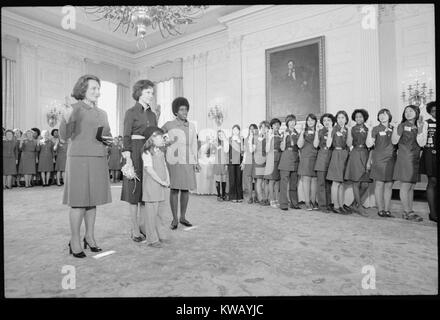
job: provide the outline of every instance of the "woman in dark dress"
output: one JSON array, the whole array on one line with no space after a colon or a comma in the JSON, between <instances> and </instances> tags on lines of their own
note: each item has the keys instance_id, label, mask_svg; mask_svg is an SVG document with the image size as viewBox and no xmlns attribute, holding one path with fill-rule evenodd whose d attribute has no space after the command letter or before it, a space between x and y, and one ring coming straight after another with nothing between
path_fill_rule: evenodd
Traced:
<instances>
[{"instance_id":1,"label":"woman in dark dress","mask_svg":"<svg viewBox=\"0 0 440 320\"><path fill-rule=\"evenodd\" d=\"M283 136L283 139L280 145L281 153L280 161L278 167L280 171L280 210L288 210L289 206L289 201L290 199L290 207L294 209L300 209L298 202L298 194L297 190L298 180L298 176L297 172L299 163L299 155L297 142L299 135L295 128L296 124L296 116L292 115L288 115L285 120L287 128ZM287 196L289 193L289 198Z\"/></svg>"},{"instance_id":2,"label":"woman in dark dress","mask_svg":"<svg viewBox=\"0 0 440 320\"><path fill-rule=\"evenodd\" d=\"M32 186L31 182L32 178L32 175L36 174L37 152L39 151L39 147L37 142L34 138L34 134L32 130L25 131L24 137L20 140L19 149L21 152L19 171L20 174L24 175L25 181L25 187L28 188Z\"/></svg>"},{"instance_id":3,"label":"woman in dark dress","mask_svg":"<svg viewBox=\"0 0 440 320\"><path fill-rule=\"evenodd\" d=\"M57 185L61 187L61 176L64 184L65 181L65 168L66 164L67 144L65 140L59 138L55 140L54 151L56 154L56 161L55 166Z\"/></svg>"},{"instance_id":4,"label":"woman in dark dress","mask_svg":"<svg viewBox=\"0 0 440 320\"><path fill-rule=\"evenodd\" d=\"M249 204L251 204L258 201L255 194L255 186L253 176L252 178L253 167L255 163L254 156L255 142L255 138L258 134L258 128L256 124L251 124L249 127L248 136L244 142L244 151L243 160L241 166L242 171L243 169L243 178L245 182L245 189L248 194L249 198L247 202Z\"/></svg>"},{"instance_id":5,"label":"woman in dark dress","mask_svg":"<svg viewBox=\"0 0 440 320\"><path fill-rule=\"evenodd\" d=\"M50 175L54 168L54 162L53 164L54 157L54 153L53 149L55 144L49 138L49 131L43 129L42 134L42 139L38 141L39 146L40 146L39 150L39 154L38 171L41 175L42 183L43 187L49 186Z\"/></svg>"},{"instance_id":6,"label":"woman in dark dress","mask_svg":"<svg viewBox=\"0 0 440 320\"><path fill-rule=\"evenodd\" d=\"M266 156L265 178L268 182L266 186L268 187L268 191L270 202L271 207L275 208L279 208L279 196L280 174L278 167L280 160L281 154L281 150L280 146L282 139L282 137L279 130L281 126L281 121L277 118L275 118L270 121L270 128L267 141L266 139Z\"/></svg>"},{"instance_id":7,"label":"woman in dark dress","mask_svg":"<svg viewBox=\"0 0 440 320\"><path fill-rule=\"evenodd\" d=\"M317 149L314 145L314 142L317 131L316 130L317 118L314 114L310 114L306 117L305 126L299 135L298 146L300 149L300 157L298 171L298 175L301 176L303 190L305 201L306 210L316 210L320 208L316 202L316 197L317 181L315 169L314 169L317 157Z\"/></svg>"},{"instance_id":8,"label":"woman in dark dress","mask_svg":"<svg viewBox=\"0 0 440 320\"><path fill-rule=\"evenodd\" d=\"M92 252L103 251L96 244L94 233L97 206L111 202L110 183L108 175L108 169L106 148L103 140L97 140L98 128L102 127L102 137L110 136L110 129L106 112L96 106L100 95L100 80L94 75L84 75L79 78L73 89L72 95L78 102L71 105L66 104L60 125L59 131L61 139L66 140L70 138L69 146L67 151L66 176L63 198L63 203L70 207L69 213L71 234L71 238L68 245L70 254L77 258L87 257L82 249L80 235L82 220L85 224L84 249L90 248Z\"/></svg>"},{"instance_id":9,"label":"woman in dark dress","mask_svg":"<svg viewBox=\"0 0 440 320\"><path fill-rule=\"evenodd\" d=\"M332 181L331 194L333 206L331 208L332 212L340 214L350 214L351 212L344 207L344 173L348 156L347 143L347 138L348 134L346 125L348 122L348 116L346 112L342 110L337 112L336 117L337 124L333 127L331 135L327 138L327 147L329 148L333 147L331 158L326 179Z\"/></svg>"},{"instance_id":10,"label":"woman in dark dress","mask_svg":"<svg viewBox=\"0 0 440 320\"><path fill-rule=\"evenodd\" d=\"M369 128L366 144L368 148L374 147L371 152L371 165L370 178L375 181L375 198L379 216L384 217L392 217L390 210L393 182L393 172L395 160L395 149L391 139L393 130L391 124L392 116L389 110L384 108L379 111L377 118L380 124L372 128Z\"/></svg>"},{"instance_id":11,"label":"woman in dark dress","mask_svg":"<svg viewBox=\"0 0 440 320\"><path fill-rule=\"evenodd\" d=\"M141 233L145 234L144 225L144 217L142 208L145 204L142 200L142 179L143 175L142 154L143 146L146 142L145 135L146 129L151 126L157 126L157 119L155 114L151 109L150 104L153 98L154 92L154 84L148 80L139 80L134 84L132 96L136 103L135 105L126 111L124 119L123 148L122 156L126 160L122 163L132 163L137 176L141 180L129 179L124 175L122 185L121 200L128 203L128 208L131 221L131 236L133 241L140 242L146 238L141 235Z\"/></svg>"},{"instance_id":12,"label":"woman in dark dress","mask_svg":"<svg viewBox=\"0 0 440 320\"><path fill-rule=\"evenodd\" d=\"M420 152L422 143L421 139L423 136L423 120L420 116L420 111L419 107L412 105L407 105L404 110L401 123L394 127L392 138L393 144L398 144L397 157L393 174L393 180L401 182L400 191L400 198L403 208L403 218L405 219L419 222L424 219L413 212L413 202L414 188L419 174Z\"/></svg>"},{"instance_id":13,"label":"woman in dark dress","mask_svg":"<svg viewBox=\"0 0 440 320\"><path fill-rule=\"evenodd\" d=\"M196 183L195 172L199 172L200 168L197 157L198 154L197 135L194 125L187 120L189 108L189 103L187 99L183 97L178 97L172 101L172 110L177 119L166 122L162 128L163 131L168 134L166 159L170 177L170 204L173 217L171 228L173 230L177 229L179 221L183 225L189 227L193 225L186 219L186 214L189 197L189 190L196 190ZM180 219L178 216L179 192L180 194Z\"/></svg>"},{"instance_id":14,"label":"woman in dark dress","mask_svg":"<svg viewBox=\"0 0 440 320\"><path fill-rule=\"evenodd\" d=\"M330 212L331 196L331 182L326 179L331 156L331 151L329 147L327 147L327 140L332 131L333 126L335 122L335 118L331 113L326 113L321 116L320 121L317 125L317 133L315 136L314 144L315 148L319 148L314 168L317 175L317 199L321 211L326 212Z\"/></svg>"},{"instance_id":15,"label":"woman in dark dress","mask_svg":"<svg viewBox=\"0 0 440 320\"><path fill-rule=\"evenodd\" d=\"M427 189L426 190L428 203L430 212L429 219L436 222L438 218L436 208L437 173L436 148L436 102L432 101L427 104L426 109L428 113L432 118L428 119L424 125L423 135L424 143L425 143L422 154L420 169L420 173L427 175L428 179Z\"/></svg>"},{"instance_id":16,"label":"woman in dark dress","mask_svg":"<svg viewBox=\"0 0 440 320\"><path fill-rule=\"evenodd\" d=\"M368 132L368 129L365 123L368 119L369 115L366 109L355 109L352 114L351 119L357 123L348 130L347 144L348 148L352 148L350 152L344 176L344 179L352 183L354 198L354 204L351 206L352 210L362 215L366 215L366 213L363 209L362 205L369 186L370 181L367 166L369 158L369 151L366 145L366 141Z\"/></svg>"},{"instance_id":17,"label":"woman in dark dress","mask_svg":"<svg viewBox=\"0 0 440 320\"><path fill-rule=\"evenodd\" d=\"M14 139L14 135L12 130L5 130L5 140L3 140L3 184L4 188L8 189L12 189L12 179L15 174L16 176L17 170L16 166L18 159L17 161L18 155L18 149L16 143Z\"/></svg>"},{"instance_id":18,"label":"woman in dark dress","mask_svg":"<svg viewBox=\"0 0 440 320\"><path fill-rule=\"evenodd\" d=\"M14 140L16 145L17 151L17 161L16 170L17 172L16 177L14 183L16 187L21 187L20 182L21 178L21 174L19 172L19 165L21 156L20 147L19 149L20 141L21 139L23 134L21 130L17 128L13 130L14 134Z\"/></svg>"}]
</instances>

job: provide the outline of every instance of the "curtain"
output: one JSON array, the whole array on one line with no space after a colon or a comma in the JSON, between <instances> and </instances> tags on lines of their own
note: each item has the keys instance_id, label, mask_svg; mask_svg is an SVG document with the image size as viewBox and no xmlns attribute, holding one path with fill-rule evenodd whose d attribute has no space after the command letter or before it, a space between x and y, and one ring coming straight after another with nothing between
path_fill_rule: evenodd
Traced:
<instances>
[{"instance_id":1,"label":"curtain","mask_svg":"<svg viewBox=\"0 0 440 320\"><path fill-rule=\"evenodd\" d=\"M182 78L172 78L169 80L163 81L156 84L157 91L156 96L156 102L155 100L156 107L160 105L161 112L159 117L158 126L161 127L165 122L175 119L174 115L172 111L172 102L175 98L183 95L183 83Z\"/></svg>"},{"instance_id":2,"label":"curtain","mask_svg":"<svg viewBox=\"0 0 440 320\"><path fill-rule=\"evenodd\" d=\"M129 88L126 86L118 82L117 87L117 101L116 105L117 111L117 118L116 120L118 124L119 130L119 135L123 135L123 125L125 113L128 108L131 107L128 103L129 97Z\"/></svg>"},{"instance_id":3,"label":"curtain","mask_svg":"<svg viewBox=\"0 0 440 320\"><path fill-rule=\"evenodd\" d=\"M2 123L3 127L9 129L13 129L14 123L17 119L14 119L14 112L16 105L16 99L15 95L16 89L16 61L10 59L2 56L2 117L3 121Z\"/></svg>"}]
</instances>

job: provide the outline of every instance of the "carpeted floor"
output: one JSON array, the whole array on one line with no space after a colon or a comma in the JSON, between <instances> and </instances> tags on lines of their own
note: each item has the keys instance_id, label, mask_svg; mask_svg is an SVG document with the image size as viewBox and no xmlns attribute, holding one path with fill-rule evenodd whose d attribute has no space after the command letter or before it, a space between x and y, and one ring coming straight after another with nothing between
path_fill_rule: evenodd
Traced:
<instances>
[{"instance_id":1,"label":"carpeted floor","mask_svg":"<svg viewBox=\"0 0 440 320\"><path fill-rule=\"evenodd\" d=\"M399 218L391 219L378 218L374 209L369 209L370 217L366 218L356 215L345 216L300 210L283 211L269 207L216 201L216 197L191 195L187 217L197 227L186 231L181 224L176 231L169 230L171 241L159 250L131 241L129 237L129 222L125 203L120 201L120 185L113 185L112 189L113 203L99 207L96 225L96 241L105 250L115 250L116 253L100 259L93 259L91 252L87 250L87 259L77 259L68 255L67 244L69 240L68 207L61 205L62 189L58 187L4 190L4 227L5 297L138 297L189 296L266 296L329 295L393 295L438 294L437 245L437 225L427 220L427 203L415 202L415 210L426 219L420 223L405 221ZM72 290L62 289L63 276L62 268L67 265L75 267L76 288ZM363 289L362 282L365 275L361 269L369 264L375 268L375 289ZM398 215L401 208L397 201L393 201L393 214ZM165 202L164 210L169 211L169 205Z\"/></svg>"}]
</instances>

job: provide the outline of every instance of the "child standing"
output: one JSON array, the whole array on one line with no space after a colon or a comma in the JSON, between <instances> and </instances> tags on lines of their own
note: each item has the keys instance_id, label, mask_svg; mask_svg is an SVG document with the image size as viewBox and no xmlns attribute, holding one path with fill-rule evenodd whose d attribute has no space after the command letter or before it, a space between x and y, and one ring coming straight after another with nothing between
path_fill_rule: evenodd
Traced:
<instances>
[{"instance_id":1,"label":"child standing","mask_svg":"<svg viewBox=\"0 0 440 320\"><path fill-rule=\"evenodd\" d=\"M54 150L55 151L57 156L55 166L57 185L61 187L61 176L64 184L65 180L65 169L66 163L67 145L66 141L60 138L58 138L55 143Z\"/></svg>"},{"instance_id":2,"label":"child standing","mask_svg":"<svg viewBox=\"0 0 440 320\"><path fill-rule=\"evenodd\" d=\"M217 141L214 145L216 157L214 167L214 175L216 183L217 195L217 201L223 201L227 200L226 195L226 180L228 177L228 171L227 166L228 160L229 144L227 143L227 139L224 131L220 129L217 132Z\"/></svg>"},{"instance_id":3,"label":"child standing","mask_svg":"<svg viewBox=\"0 0 440 320\"><path fill-rule=\"evenodd\" d=\"M265 175L265 179L268 180L268 190L270 202L271 207L275 208L279 208L279 187L280 175L278 167L280 160L281 154L281 150L280 146L282 139L282 137L279 130L281 126L281 122L278 118L273 118L270 123L270 129L268 138L266 144L267 156L266 160Z\"/></svg>"},{"instance_id":4,"label":"child standing","mask_svg":"<svg viewBox=\"0 0 440 320\"><path fill-rule=\"evenodd\" d=\"M242 171L243 169L243 179L245 179L245 186L249 196L248 205L258 201L255 194L255 187L254 180L252 174L254 169L255 161L254 157L255 143L256 136L258 136L258 128L256 124L251 124L249 127L248 137L244 140L244 153L243 160L241 166Z\"/></svg>"},{"instance_id":5,"label":"child standing","mask_svg":"<svg viewBox=\"0 0 440 320\"><path fill-rule=\"evenodd\" d=\"M280 146L282 153L280 158L280 162L278 167L280 171L280 210L288 210L289 202L290 199L290 207L296 209L300 209L298 202L298 193L297 191L298 177L297 173L299 161L298 147L297 143L299 135L295 128L296 124L296 115L288 115L286 118L286 126L287 128ZM289 201L287 196L288 184L289 186Z\"/></svg>"},{"instance_id":6,"label":"child standing","mask_svg":"<svg viewBox=\"0 0 440 320\"><path fill-rule=\"evenodd\" d=\"M344 179L352 183L354 197L353 210L354 211L362 215L366 215L362 206L370 181L367 169L367 165L369 157L369 151L366 145L366 141L368 132L368 128L365 124L369 117L367 110L363 109L355 109L352 114L351 118L356 124L348 130L347 145L351 149L347 163L347 166L345 172Z\"/></svg>"},{"instance_id":7,"label":"child standing","mask_svg":"<svg viewBox=\"0 0 440 320\"><path fill-rule=\"evenodd\" d=\"M24 175L25 181L25 187L28 188L32 186L31 183L32 175L36 174L36 169L37 157L36 155L39 150L39 146L33 136L33 130L28 130L20 140L19 149L21 151L21 155L19 167L19 173Z\"/></svg>"},{"instance_id":8,"label":"child standing","mask_svg":"<svg viewBox=\"0 0 440 320\"><path fill-rule=\"evenodd\" d=\"M328 212L332 209L330 208L331 200L331 182L326 179L331 156L330 148L327 145L327 140L332 131L335 120L334 116L330 113L326 113L321 116L320 121L317 126L317 133L314 140L314 147L319 148L315 165L315 169L317 176L317 193L318 203L321 211Z\"/></svg>"},{"instance_id":9,"label":"child standing","mask_svg":"<svg viewBox=\"0 0 440 320\"><path fill-rule=\"evenodd\" d=\"M346 112L342 110L337 112L336 117L337 124L333 127L331 135L327 138L327 147L329 148L333 147L333 149L327 175L327 179L332 181L331 194L333 205L331 208L332 212L340 214L350 214L351 212L344 208L344 173L348 156L347 145L347 138L348 134L346 125L348 122L348 116Z\"/></svg>"},{"instance_id":10,"label":"child standing","mask_svg":"<svg viewBox=\"0 0 440 320\"><path fill-rule=\"evenodd\" d=\"M384 108L379 111L377 117L379 124L368 131L367 142L366 140L367 147L371 148L374 147L371 153L372 162L371 165L370 178L375 181L375 197L379 217L392 217L390 210L393 182L393 172L395 160L395 149L392 143L392 132L393 130L390 124L392 116L389 110Z\"/></svg>"},{"instance_id":11,"label":"child standing","mask_svg":"<svg viewBox=\"0 0 440 320\"><path fill-rule=\"evenodd\" d=\"M229 163L228 167L229 181L229 197L232 202L242 202L243 198L242 179L242 173L240 167L242 160L242 152L243 146L242 139L240 135L240 125L234 125L232 129L232 136L229 142Z\"/></svg>"},{"instance_id":12,"label":"child standing","mask_svg":"<svg viewBox=\"0 0 440 320\"><path fill-rule=\"evenodd\" d=\"M54 144L50 138L49 131L44 129L41 133L42 135L42 139L38 141L39 149L38 168L38 172L41 174L42 184L43 187L49 186L50 175L54 168L53 158L54 156Z\"/></svg>"},{"instance_id":13,"label":"child standing","mask_svg":"<svg viewBox=\"0 0 440 320\"><path fill-rule=\"evenodd\" d=\"M416 106L412 105L408 105L404 110L401 123L393 128L392 141L394 144L398 144L397 157L393 174L393 180L400 181L400 198L403 208L403 218L405 219L419 222L424 219L413 212L413 204L414 188L417 181L419 170L420 152L422 144L421 139L423 136L423 129L424 123L420 116L420 109Z\"/></svg>"},{"instance_id":14,"label":"child standing","mask_svg":"<svg viewBox=\"0 0 440 320\"><path fill-rule=\"evenodd\" d=\"M5 130L5 140L3 140L3 184L4 188L8 189L12 189L12 180L13 176L18 172L16 167L18 159L18 149L16 143L14 139L14 135L12 130Z\"/></svg>"},{"instance_id":15,"label":"child standing","mask_svg":"<svg viewBox=\"0 0 440 320\"><path fill-rule=\"evenodd\" d=\"M142 199L145 203L144 207L146 240L149 246L156 248L160 248L165 236L163 220L160 210L160 204L165 201L165 191L170 185L170 178L166 163L164 153L160 150L164 146L163 131L157 127L148 127L146 131L146 141L143 150L142 156L143 164Z\"/></svg>"},{"instance_id":16,"label":"child standing","mask_svg":"<svg viewBox=\"0 0 440 320\"><path fill-rule=\"evenodd\" d=\"M268 131L270 128L268 121L261 121L259 128L259 133L257 138L255 141L255 148L254 155L255 163L253 173L253 178L256 179L256 192L258 200L261 205L266 206L270 205L267 195L266 186L266 180L264 180L264 176L266 163L266 139Z\"/></svg>"},{"instance_id":17,"label":"child standing","mask_svg":"<svg viewBox=\"0 0 440 320\"><path fill-rule=\"evenodd\" d=\"M298 146L300 149L300 157L298 171L298 175L301 176L303 184L302 183L306 209L307 211L320 209L316 201L316 197L317 181L315 169L314 169L317 156L317 149L313 143L315 139L316 131L317 117L313 114L309 114L306 118L305 128L300 133L298 141Z\"/></svg>"},{"instance_id":18,"label":"child standing","mask_svg":"<svg viewBox=\"0 0 440 320\"><path fill-rule=\"evenodd\" d=\"M109 148L109 169L111 173L113 183L118 182L119 182L119 173L122 167L121 165L122 159L122 149L120 145L119 140L117 137L115 137L112 144Z\"/></svg>"}]
</instances>

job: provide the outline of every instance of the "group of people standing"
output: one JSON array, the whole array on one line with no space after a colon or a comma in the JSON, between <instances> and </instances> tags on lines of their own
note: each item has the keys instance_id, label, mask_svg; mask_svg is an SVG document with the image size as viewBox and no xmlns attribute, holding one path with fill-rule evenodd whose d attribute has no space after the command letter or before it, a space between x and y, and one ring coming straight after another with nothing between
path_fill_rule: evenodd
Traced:
<instances>
[{"instance_id":1,"label":"group of people standing","mask_svg":"<svg viewBox=\"0 0 440 320\"><path fill-rule=\"evenodd\" d=\"M4 130L3 141L3 185L4 189L8 189L21 186L21 179L24 178L24 186L28 188L32 187L36 182L40 181L42 186L49 186L50 182L56 182L60 187L63 183L66 160L67 143L59 137L57 128L51 131L43 130L40 136L40 130L37 128L27 130L23 133L20 129L9 130L11 129Z\"/></svg>"}]
</instances>

